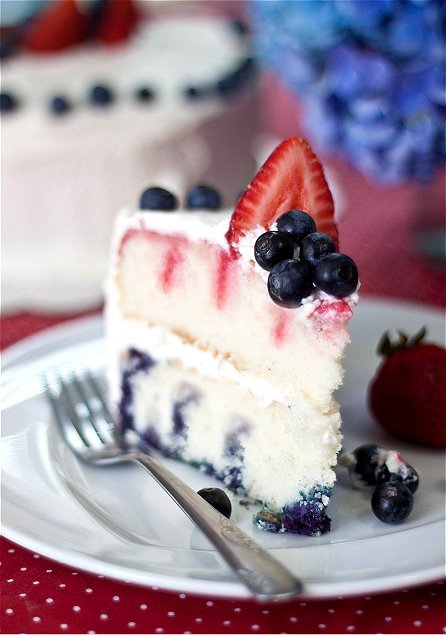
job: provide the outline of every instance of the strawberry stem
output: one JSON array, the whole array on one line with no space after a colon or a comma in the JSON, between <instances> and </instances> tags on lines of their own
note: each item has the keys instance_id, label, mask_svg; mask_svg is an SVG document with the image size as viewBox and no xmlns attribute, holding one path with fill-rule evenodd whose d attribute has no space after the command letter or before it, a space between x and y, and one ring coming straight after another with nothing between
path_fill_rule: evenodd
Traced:
<instances>
[{"instance_id":1,"label":"strawberry stem","mask_svg":"<svg viewBox=\"0 0 446 635\"><path fill-rule=\"evenodd\" d=\"M389 335L389 332L385 332L378 343L377 349L377 353L379 356L388 357L398 350L407 350L414 347L422 341L426 335L427 331L426 327L424 325L416 334L410 337L404 332L399 330L398 333L398 339L392 342Z\"/></svg>"}]
</instances>

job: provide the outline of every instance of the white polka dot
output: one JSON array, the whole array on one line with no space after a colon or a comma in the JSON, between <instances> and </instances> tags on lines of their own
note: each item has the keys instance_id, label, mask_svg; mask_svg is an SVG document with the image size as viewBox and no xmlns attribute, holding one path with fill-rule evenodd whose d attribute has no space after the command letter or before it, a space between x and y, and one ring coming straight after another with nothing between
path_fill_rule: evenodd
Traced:
<instances>
[{"instance_id":1,"label":"white polka dot","mask_svg":"<svg viewBox=\"0 0 446 635\"><path fill-rule=\"evenodd\" d=\"M112 600L116 602L120 601L120 597L115 595L115 596L112 597Z\"/></svg>"},{"instance_id":2,"label":"white polka dot","mask_svg":"<svg viewBox=\"0 0 446 635\"><path fill-rule=\"evenodd\" d=\"M383 619L387 622L388 622L392 621L392 617L388 616L387 616Z\"/></svg>"},{"instance_id":3,"label":"white polka dot","mask_svg":"<svg viewBox=\"0 0 446 635\"><path fill-rule=\"evenodd\" d=\"M420 607L423 609L429 609L429 605L425 604Z\"/></svg>"},{"instance_id":4,"label":"white polka dot","mask_svg":"<svg viewBox=\"0 0 446 635\"><path fill-rule=\"evenodd\" d=\"M33 554L33 557L36 559L40 558L40 555L38 554Z\"/></svg>"},{"instance_id":5,"label":"white polka dot","mask_svg":"<svg viewBox=\"0 0 446 635\"><path fill-rule=\"evenodd\" d=\"M27 567L21 567L20 570L23 571L27 571Z\"/></svg>"},{"instance_id":6,"label":"white polka dot","mask_svg":"<svg viewBox=\"0 0 446 635\"><path fill-rule=\"evenodd\" d=\"M422 622L419 620L415 620L413 623L414 626L418 627L422 625Z\"/></svg>"},{"instance_id":7,"label":"white polka dot","mask_svg":"<svg viewBox=\"0 0 446 635\"><path fill-rule=\"evenodd\" d=\"M52 569L48 569L47 568L46 573L51 573L54 571Z\"/></svg>"},{"instance_id":8,"label":"white polka dot","mask_svg":"<svg viewBox=\"0 0 446 635\"><path fill-rule=\"evenodd\" d=\"M231 621L229 620L225 620L224 622L223 620L223 625L226 626L227 626L231 625Z\"/></svg>"},{"instance_id":9,"label":"white polka dot","mask_svg":"<svg viewBox=\"0 0 446 635\"><path fill-rule=\"evenodd\" d=\"M297 617L293 616L292 615L289 619L289 621L293 623L297 622Z\"/></svg>"},{"instance_id":10,"label":"white polka dot","mask_svg":"<svg viewBox=\"0 0 446 635\"><path fill-rule=\"evenodd\" d=\"M328 608L328 613L333 614L331 613L335 613L335 609L331 608L329 610Z\"/></svg>"},{"instance_id":11,"label":"white polka dot","mask_svg":"<svg viewBox=\"0 0 446 635\"><path fill-rule=\"evenodd\" d=\"M27 596L27 594L25 593L21 593L20 592L19 597L23 598Z\"/></svg>"},{"instance_id":12,"label":"white polka dot","mask_svg":"<svg viewBox=\"0 0 446 635\"><path fill-rule=\"evenodd\" d=\"M38 581L33 581L33 585L38 585L41 583Z\"/></svg>"},{"instance_id":13,"label":"white polka dot","mask_svg":"<svg viewBox=\"0 0 446 635\"><path fill-rule=\"evenodd\" d=\"M345 598L344 597L343 595L339 595L338 597L337 595L337 599L341 600Z\"/></svg>"},{"instance_id":14,"label":"white polka dot","mask_svg":"<svg viewBox=\"0 0 446 635\"><path fill-rule=\"evenodd\" d=\"M38 623L41 621L41 618L37 616L36 616L32 618L32 621Z\"/></svg>"},{"instance_id":15,"label":"white polka dot","mask_svg":"<svg viewBox=\"0 0 446 635\"><path fill-rule=\"evenodd\" d=\"M94 590L90 588L86 588L85 591L87 593L92 593L93 591Z\"/></svg>"},{"instance_id":16,"label":"white polka dot","mask_svg":"<svg viewBox=\"0 0 446 635\"><path fill-rule=\"evenodd\" d=\"M76 576L78 575L78 572L72 572L71 575Z\"/></svg>"},{"instance_id":17,"label":"white polka dot","mask_svg":"<svg viewBox=\"0 0 446 635\"><path fill-rule=\"evenodd\" d=\"M318 627L320 629L325 629L326 627L326 625L324 624L319 624Z\"/></svg>"},{"instance_id":18,"label":"white polka dot","mask_svg":"<svg viewBox=\"0 0 446 635\"><path fill-rule=\"evenodd\" d=\"M199 618L195 618L195 622L197 623L201 623L203 620L204 619L197 617Z\"/></svg>"},{"instance_id":19,"label":"white polka dot","mask_svg":"<svg viewBox=\"0 0 446 635\"><path fill-rule=\"evenodd\" d=\"M214 606L214 603L211 601L207 601L206 604L209 608L210 607Z\"/></svg>"},{"instance_id":20,"label":"white polka dot","mask_svg":"<svg viewBox=\"0 0 446 635\"><path fill-rule=\"evenodd\" d=\"M179 596L180 599L182 599L186 598L186 594L182 593L180 593Z\"/></svg>"},{"instance_id":21,"label":"white polka dot","mask_svg":"<svg viewBox=\"0 0 446 635\"><path fill-rule=\"evenodd\" d=\"M80 606L75 605L75 606L72 607L74 612L80 612L81 610Z\"/></svg>"},{"instance_id":22,"label":"white polka dot","mask_svg":"<svg viewBox=\"0 0 446 635\"><path fill-rule=\"evenodd\" d=\"M164 629L160 627L159 627L155 629L155 632L158 633L163 633L164 631Z\"/></svg>"},{"instance_id":23,"label":"white polka dot","mask_svg":"<svg viewBox=\"0 0 446 635\"><path fill-rule=\"evenodd\" d=\"M60 589L61 588L65 588L66 586L66 584L62 583L58 585Z\"/></svg>"},{"instance_id":24,"label":"white polka dot","mask_svg":"<svg viewBox=\"0 0 446 635\"><path fill-rule=\"evenodd\" d=\"M444 628L443 626L442 632L445 633L446 633L446 625Z\"/></svg>"},{"instance_id":25,"label":"white polka dot","mask_svg":"<svg viewBox=\"0 0 446 635\"><path fill-rule=\"evenodd\" d=\"M400 601L394 601L393 604L396 605L400 605Z\"/></svg>"},{"instance_id":26,"label":"white polka dot","mask_svg":"<svg viewBox=\"0 0 446 635\"><path fill-rule=\"evenodd\" d=\"M148 606L147 604L141 604L140 607L141 610L147 610Z\"/></svg>"},{"instance_id":27,"label":"white polka dot","mask_svg":"<svg viewBox=\"0 0 446 635\"><path fill-rule=\"evenodd\" d=\"M191 631L184 631L184 635L191 635Z\"/></svg>"},{"instance_id":28,"label":"white polka dot","mask_svg":"<svg viewBox=\"0 0 446 635\"><path fill-rule=\"evenodd\" d=\"M300 606L303 607L307 606L307 603L306 602L302 602L301 601Z\"/></svg>"},{"instance_id":29,"label":"white polka dot","mask_svg":"<svg viewBox=\"0 0 446 635\"><path fill-rule=\"evenodd\" d=\"M5 610L5 613L9 615L12 615L14 612L12 608L9 608Z\"/></svg>"},{"instance_id":30,"label":"white polka dot","mask_svg":"<svg viewBox=\"0 0 446 635\"><path fill-rule=\"evenodd\" d=\"M251 630L256 631L260 629L260 626L258 624L254 624L252 625L251 626Z\"/></svg>"},{"instance_id":31,"label":"white polka dot","mask_svg":"<svg viewBox=\"0 0 446 635\"><path fill-rule=\"evenodd\" d=\"M12 554L16 552L15 551L14 549L8 549L8 553Z\"/></svg>"},{"instance_id":32,"label":"white polka dot","mask_svg":"<svg viewBox=\"0 0 446 635\"><path fill-rule=\"evenodd\" d=\"M355 626L354 625L350 625L348 626L347 627L347 631L351 632L355 630Z\"/></svg>"},{"instance_id":33,"label":"white polka dot","mask_svg":"<svg viewBox=\"0 0 446 635\"><path fill-rule=\"evenodd\" d=\"M15 580L12 578L8 579L7 580L8 583L11 583Z\"/></svg>"},{"instance_id":34,"label":"white polka dot","mask_svg":"<svg viewBox=\"0 0 446 635\"><path fill-rule=\"evenodd\" d=\"M54 602L53 598L47 598L46 601L46 603L51 604Z\"/></svg>"},{"instance_id":35,"label":"white polka dot","mask_svg":"<svg viewBox=\"0 0 446 635\"><path fill-rule=\"evenodd\" d=\"M88 633L88 635L96 635L96 631L92 630L90 630L86 633Z\"/></svg>"},{"instance_id":36,"label":"white polka dot","mask_svg":"<svg viewBox=\"0 0 446 635\"><path fill-rule=\"evenodd\" d=\"M432 596L436 596L437 595L436 592L431 592L430 595Z\"/></svg>"},{"instance_id":37,"label":"white polka dot","mask_svg":"<svg viewBox=\"0 0 446 635\"><path fill-rule=\"evenodd\" d=\"M269 614L269 610L262 610L262 614L267 615Z\"/></svg>"},{"instance_id":38,"label":"white polka dot","mask_svg":"<svg viewBox=\"0 0 446 635\"><path fill-rule=\"evenodd\" d=\"M104 613L101 613L103 614L99 614L101 615L99 616L101 620L106 621L104 620L108 620L108 615Z\"/></svg>"},{"instance_id":39,"label":"white polka dot","mask_svg":"<svg viewBox=\"0 0 446 635\"><path fill-rule=\"evenodd\" d=\"M66 630L68 628L68 624L64 623L62 623L61 625L60 623L60 628L64 630Z\"/></svg>"},{"instance_id":40,"label":"white polka dot","mask_svg":"<svg viewBox=\"0 0 446 635\"><path fill-rule=\"evenodd\" d=\"M371 596L366 596L365 595L364 600L371 600Z\"/></svg>"},{"instance_id":41,"label":"white polka dot","mask_svg":"<svg viewBox=\"0 0 446 635\"><path fill-rule=\"evenodd\" d=\"M160 589L159 588L158 586L152 586L152 590L156 591Z\"/></svg>"},{"instance_id":42,"label":"white polka dot","mask_svg":"<svg viewBox=\"0 0 446 635\"><path fill-rule=\"evenodd\" d=\"M134 628L136 625L136 623L132 621L130 622L128 622L127 626L130 628Z\"/></svg>"},{"instance_id":43,"label":"white polka dot","mask_svg":"<svg viewBox=\"0 0 446 635\"><path fill-rule=\"evenodd\" d=\"M237 607L235 609L234 607L234 612L241 612L241 608Z\"/></svg>"},{"instance_id":44,"label":"white polka dot","mask_svg":"<svg viewBox=\"0 0 446 635\"><path fill-rule=\"evenodd\" d=\"M97 577L100 579L104 578L105 576L103 574L99 574Z\"/></svg>"},{"instance_id":45,"label":"white polka dot","mask_svg":"<svg viewBox=\"0 0 446 635\"><path fill-rule=\"evenodd\" d=\"M356 614L361 615L365 612L364 611L360 609L358 609L357 611L356 609Z\"/></svg>"},{"instance_id":46,"label":"white polka dot","mask_svg":"<svg viewBox=\"0 0 446 635\"><path fill-rule=\"evenodd\" d=\"M168 611L167 614L169 617L173 617L175 616L175 612L173 611Z\"/></svg>"}]
</instances>

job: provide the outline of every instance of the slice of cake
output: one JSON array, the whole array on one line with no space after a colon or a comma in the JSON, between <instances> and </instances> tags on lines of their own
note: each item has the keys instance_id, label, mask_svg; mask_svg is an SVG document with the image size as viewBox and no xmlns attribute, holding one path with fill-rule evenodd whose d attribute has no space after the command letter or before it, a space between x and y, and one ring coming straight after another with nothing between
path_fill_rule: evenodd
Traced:
<instances>
[{"instance_id":1,"label":"slice of cake","mask_svg":"<svg viewBox=\"0 0 446 635\"><path fill-rule=\"evenodd\" d=\"M335 479L334 468L340 446L340 414L333 393L342 381L341 361L348 339L347 324L357 297L358 273L352 259L337 252L337 233L333 218L333 201L320 164L304 139L290 138L277 147L255 177L231 213L217 210L216 193L205 187L194 188L182 210L176 210L175 196L156 187L143 192L140 210L124 212L117 221L106 312L107 336L111 356L110 373L112 399L119 413L123 429L168 456L182 460L223 481L228 488L263 504L253 520L258 527L273 531L318 535L329 530L330 520L325 512Z\"/></svg>"}]
</instances>

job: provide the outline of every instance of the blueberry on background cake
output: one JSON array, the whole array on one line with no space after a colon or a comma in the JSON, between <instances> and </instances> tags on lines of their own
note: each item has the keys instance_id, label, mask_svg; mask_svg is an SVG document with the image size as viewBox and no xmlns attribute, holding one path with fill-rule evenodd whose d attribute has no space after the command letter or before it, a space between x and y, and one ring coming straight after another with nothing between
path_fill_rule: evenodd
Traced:
<instances>
[{"instance_id":1,"label":"blueberry on background cake","mask_svg":"<svg viewBox=\"0 0 446 635\"><path fill-rule=\"evenodd\" d=\"M124 428L168 456L184 461L221 481L225 487L261 504L252 518L258 529L315 536L330 530L330 519L326 512L335 479L334 469L341 443L339 406L332 395L342 382L342 358L349 339L347 326L357 299L356 288L346 285L335 265L326 264L336 296L317 287L316 269L302 259L297 245L293 252L279 248L275 265L270 272L257 263L255 244L265 232L277 232L288 212L300 209L312 218L306 231L324 233L337 250L338 238L333 218L333 201L320 164L305 140L291 137L280 144L255 176L233 211L180 209L176 211L128 210L118 216L107 292L106 323L111 362L109 372L112 402ZM278 302L268 293L268 280L277 268L276 277L288 294ZM304 287L288 282L289 267L300 270Z\"/></svg>"}]
</instances>

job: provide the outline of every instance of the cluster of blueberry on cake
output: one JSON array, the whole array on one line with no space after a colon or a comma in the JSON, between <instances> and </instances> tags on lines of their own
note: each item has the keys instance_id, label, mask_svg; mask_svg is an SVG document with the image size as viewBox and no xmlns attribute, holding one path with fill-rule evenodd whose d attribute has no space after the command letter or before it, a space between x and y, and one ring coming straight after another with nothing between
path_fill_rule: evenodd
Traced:
<instances>
[{"instance_id":1,"label":"cluster of blueberry on cake","mask_svg":"<svg viewBox=\"0 0 446 635\"><path fill-rule=\"evenodd\" d=\"M326 512L335 479L334 469L340 447L340 413L333 394L342 381L342 357L349 339L347 325L357 298L357 269L347 256L336 253L337 233L333 218L333 201L320 163L305 140L291 137L280 144L255 176L233 210L221 210L217 192L207 185L193 186L182 203L174 193L151 187L142 194L138 210L125 210L117 220L107 295L106 322L111 361L109 372L112 399L126 433L176 459L184 461L221 480L227 488L262 505L253 518L257 527L275 532L290 532L315 536L330 530L330 520Z\"/></svg>"}]
</instances>

